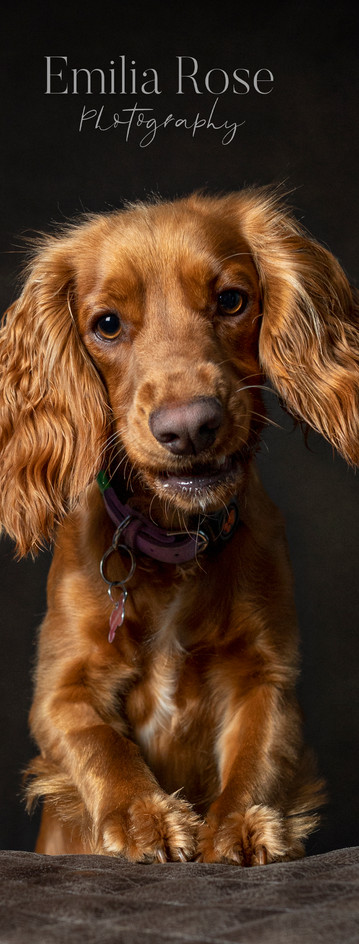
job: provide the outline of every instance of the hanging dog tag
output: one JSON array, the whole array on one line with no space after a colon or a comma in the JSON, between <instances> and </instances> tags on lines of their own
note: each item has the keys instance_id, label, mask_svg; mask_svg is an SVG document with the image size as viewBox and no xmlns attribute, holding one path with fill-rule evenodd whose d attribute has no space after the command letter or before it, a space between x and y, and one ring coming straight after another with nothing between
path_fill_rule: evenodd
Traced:
<instances>
[{"instance_id":1,"label":"hanging dog tag","mask_svg":"<svg viewBox=\"0 0 359 944\"><path fill-rule=\"evenodd\" d=\"M109 644L113 642L115 638L117 628L121 627L124 621L125 613L125 605L127 594L125 590L121 594L119 600L115 603L114 607L110 616L109 623L110 628L109 631L108 638Z\"/></svg>"},{"instance_id":2,"label":"hanging dog tag","mask_svg":"<svg viewBox=\"0 0 359 944\"><path fill-rule=\"evenodd\" d=\"M113 642L115 638L117 628L122 626L125 616L125 605L127 597L127 591L124 585L129 582L133 576L136 567L136 563L132 550L125 545L119 545L119 539L124 526L131 519L128 516L117 529L114 536L112 545L107 550L103 556L100 563L100 573L102 578L108 586L108 594L111 600L113 607L109 621L109 627L108 639L109 643ZM109 557L116 552L126 552L130 559L130 567L128 573L122 580L112 581L106 576L105 565ZM115 601L112 594L113 589L121 588L121 593L119 599Z\"/></svg>"}]
</instances>

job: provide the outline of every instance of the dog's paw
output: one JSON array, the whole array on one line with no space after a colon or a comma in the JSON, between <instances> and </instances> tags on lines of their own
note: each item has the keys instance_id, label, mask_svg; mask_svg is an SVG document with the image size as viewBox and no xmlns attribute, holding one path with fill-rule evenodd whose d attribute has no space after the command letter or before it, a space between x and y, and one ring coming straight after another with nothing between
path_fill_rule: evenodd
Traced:
<instances>
[{"instance_id":1,"label":"dog's paw","mask_svg":"<svg viewBox=\"0 0 359 944\"><path fill-rule=\"evenodd\" d=\"M244 866L264 865L270 862L283 860L289 858L285 834L285 826L282 816L276 811L263 805L254 805L243 813L235 812L229 814L221 820L214 816L209 816L208 820L200 829L198 849L198 860L204 862L228 862Z\"/></svg>"},{"instance_id":2,"label":"dog's paw","mask_svg":"<svg viewBox=\"0 0 359 944\"><path fill-rule=\"evenodd\" d=\"M197 848L200 820L188 803L176 794L170 796L158 791L134 799L126 808L122 807L108 814L102 825L100 843L98 843L96 851L109 855L122 855L131 861L148 862L184 861L194 858Z\"/></svg>"}]
</instances>

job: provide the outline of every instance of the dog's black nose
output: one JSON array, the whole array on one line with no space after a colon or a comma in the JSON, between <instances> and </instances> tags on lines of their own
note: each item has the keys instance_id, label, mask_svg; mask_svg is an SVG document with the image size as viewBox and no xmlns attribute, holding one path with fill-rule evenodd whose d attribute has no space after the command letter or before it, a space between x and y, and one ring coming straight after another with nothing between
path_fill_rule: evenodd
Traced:
<instances>
[{"instance_id":1,"label":"dog's black nose","mask_svg":"<svg viewBox=\"0 0 359 944\"><path fill-rule=\"evenodd\" d=\"M215 397L202 397L176 405L163 407L156 410L150 415L149 424L151 431L158 442L171 452L177 455L197 455L213 444L223 420L223 409L221 404Z\"/></svg>"}]
</instances>

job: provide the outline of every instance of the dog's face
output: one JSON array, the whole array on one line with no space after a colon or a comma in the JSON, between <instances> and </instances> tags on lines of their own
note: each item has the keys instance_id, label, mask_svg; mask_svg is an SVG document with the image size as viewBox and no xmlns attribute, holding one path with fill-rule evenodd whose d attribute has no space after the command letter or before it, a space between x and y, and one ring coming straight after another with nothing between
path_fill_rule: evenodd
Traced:
<instances>
[{"instance_id":1,"label":"dog's face","mask_svg":"<svg viewBox=\"0 0 359 944\"><path fill-rule=\"evenodd\" d=\"M20 298L10 307L0 338L0 518L22 554L53 534L55 525L75 503L112 453L112 469L118 468L152 498L159 498L184 513L217 509L245 480L244 470L264 418L259 391L264 371L290 411L319 431L353 464L359 463L359 321L356 301L342 269L330 253L312 241L271 193L251 190L222 197L194 195L171 203L140 205L104 216L91 217L53 237L46 237L32 262Z\"/></svg>"},{"instance_id":2,"label":"dog's face","mask_svg":"<svg viewBox=\"0 0 359 944\"><path fill-rule=\"evenodd\" d=\"M113 415L113 426L118 435L113 441L113 466L129 464L153 493L186 512L216 508L231 495L243 472L243 461L261 416L259 385L258 343L261 311L259 280L251 253L238 225L226 217L224 208L195 213L189 203L134 208L113 219L111 229L99 235L92 257L83 268L79 262L77 277L77 316L80 335L106 386Z\"/></svg>"}]
</instances>

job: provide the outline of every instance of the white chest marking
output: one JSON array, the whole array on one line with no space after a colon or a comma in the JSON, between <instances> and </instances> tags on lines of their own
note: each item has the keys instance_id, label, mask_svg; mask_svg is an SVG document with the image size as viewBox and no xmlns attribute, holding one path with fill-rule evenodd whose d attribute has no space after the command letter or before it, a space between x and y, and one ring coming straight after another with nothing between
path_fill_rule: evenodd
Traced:
<instances>
[{"instance_id":1,"label":"white chest marking","mask_svg":"<svg viewBox=\"0 0 359 944\"><path fill-rule=\"evenodd\" d=\"M151 715L147 721L141 726L136 726L136 734L139 744L145 749L150 749L156 737L161 731L168 730L171 724L175 712L174 695L177 681L172 660L170 666L165 659L161 659L161 663L156 665L151 676L151 697L153 700L153 709Z\"/></svg>"},{"instance_id":2,"label":"white chest marking","mask_svg":"<svg viewBox=\"0 0 359 944\"><path fill-rule=\"evenodd\" d=\"M174 724L176 712L175 693L177 688L179 668L181 664L183 653L176 637L176 629L178 609L178 598L172 602L166 613L161 627L157 634L156 648L150 673L149 681L152 710L150 715L144 724L136 726L136 735L139 745L148 751L155 747L155 743L161 733L169 731Z\"/></svg>"}]
</instances>

